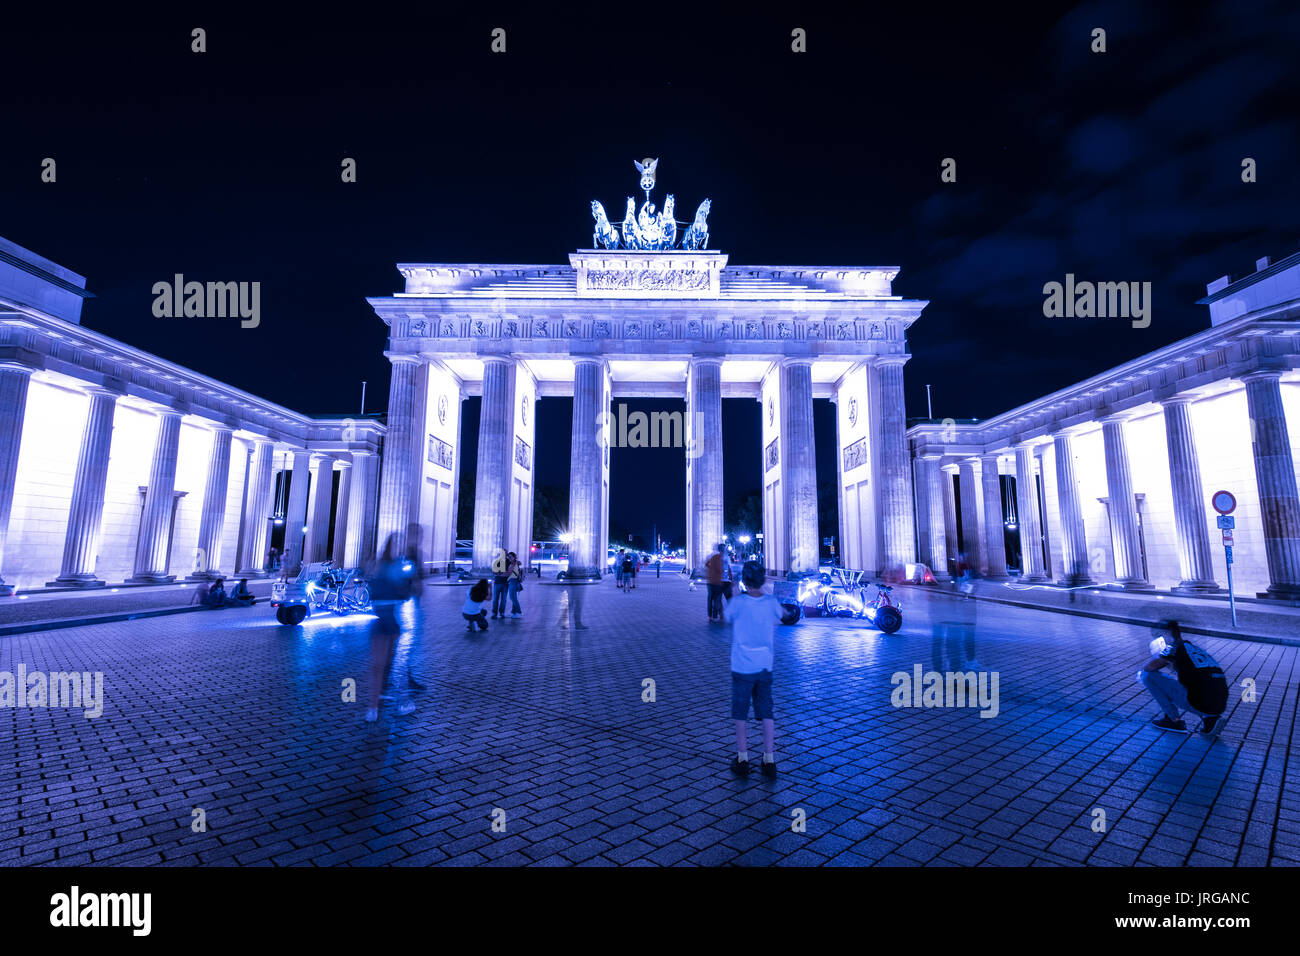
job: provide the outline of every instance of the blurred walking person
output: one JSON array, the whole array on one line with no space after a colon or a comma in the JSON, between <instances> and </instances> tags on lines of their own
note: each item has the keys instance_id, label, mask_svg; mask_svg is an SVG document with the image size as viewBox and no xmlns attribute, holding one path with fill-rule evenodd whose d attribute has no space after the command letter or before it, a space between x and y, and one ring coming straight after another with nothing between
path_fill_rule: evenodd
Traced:
<instances>
[{"instance_id":1,"label":"blurred walking person","mask_svg":"<svg viewBox=\"0 0 1300 956\"><path fill-rule=\"evenodd\" d=\"M393 533L387 540L383 550L371 573L367 575L374 609L377 616L371 627L370 637L369 700L365 718L368 723L378 720L381 697L393 662L397 642L401 630L398 618L399 608L412 596L414 567L404 554L399 554L399 536ZM398 707L398 714L409 714L416 706L400 691L398 696L403 698Z\"/></svg>"},{"instance_id":2,"label":"blurred walking person","mask_svg":"<svg viewBox=\"0 0 1300 956\"><path fill-rule=\"evenodd\" d=\"M412 565L411 586L411 599L405 608L411 615L411 632L405 649L406 675L407 686L412 690L421 691L425 689L425 685L414 672L411 661L418 641L423 633L424 625L420 598L424 590L423 580L425 576L422 542L422 526L412 521L408 526L406 538L405 559Z\"/></svg>"}]
</instances>

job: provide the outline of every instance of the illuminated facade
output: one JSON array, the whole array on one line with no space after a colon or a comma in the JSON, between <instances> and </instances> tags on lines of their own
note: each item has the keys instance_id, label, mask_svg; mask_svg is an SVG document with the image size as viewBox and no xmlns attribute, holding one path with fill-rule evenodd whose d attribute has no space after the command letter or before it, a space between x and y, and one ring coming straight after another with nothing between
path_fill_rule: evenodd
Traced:
<instances>
[{"instance_id":1,"label":"illuminated facade","mask_svg":"<svg viewBox=\"0 0 1300 956\"><path fill-rule=\"evenodd\" d=\"M1256 272L1235 282L1224 277L1207 286L1211 328L1043 398L977 424L926 424L908 430L916 479L918 550L922 559L944 576L961 551L970 565L993 577L1006 577L1009 564L1029 579L1117 584L1132 590L1173 589L1191 593L1214 593L1226 586L1226 555L1209 496L1223 488L1236 497L1233 567L1237 592L1300 601L1300 503L1297 499L1296 462L1300 454L1300 253L1274 264L1260 259Z\"/></svg>"},{"instance_id":2,"label":"illuminated facade","mask_svg":"<svg viewBox=\"0 0 1300 956\"><path fill-rule=\"evenodd\" d=\"M485 568L498 547L526 555L531 539L535 457L569 453L571 467L569 528L572 569L578 574L596 574L603 565L608 535L610 403L622 397L659 397L685 401L688 560L697 568L723 535L721 399L741 396L763 403L764 553L772 571L814 568L819 552L812 402L830 397L841 409L837 441L843 559L861 568L882 569L914 560L910 473L903 410L902 367L909 357L904 333L927 304L891 294L897 267L730 266L725 253L680 248L668 250L581 250L569 255L569 265L402 263L403 291L368 301L390 328L388 355L393 365L379 520L380 538L417 520L432 533L432 560L446 560L453 546L458 489L459 407L466 395L482 395L474 510L474 566ZM536 403L552 396L573 396L572 435L567 449L539 448L531 414Z\"/></svg>"},{"instance_id":3,"label":"illuminated facade","mask_svg":"<svg viewBox=\"0 0 1300 956\"><path fill-rule=\"evenodd\" d=\"M4 593L35 588L84 588L263 573L272 540L282 539L290 564L329 557L353 565L375 549L375 507L383 426L371 421L311 419L79 326L86 280L62 267L0 238L0 576Z\"/></svg>"}]
</instances>

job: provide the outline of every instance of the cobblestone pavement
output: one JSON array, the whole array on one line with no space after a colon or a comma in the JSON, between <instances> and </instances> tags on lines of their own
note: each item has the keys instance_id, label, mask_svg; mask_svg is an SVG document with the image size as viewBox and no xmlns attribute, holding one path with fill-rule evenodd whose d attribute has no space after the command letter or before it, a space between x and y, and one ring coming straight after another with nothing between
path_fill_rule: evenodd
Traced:
<instances>
[{"instance_id":1,"label":"cobblestone pavement","mask_svg":"<svg viewBox=\"0 0 1300 956\"><path fill-rule=\"evenodd\" d=\"M779 630L775 688L780 776L739 780L730 775L728 628L706 623L705 595L676 578L648 578L631 594L605 584L584 589L586 631L563 626L572 589L530 582L522 594L526 615L468 635L459 614L464 587L430 587L419 607L418 639L404 642L395 674L410 660L428 685L409 717L388 705L375 725L363 722L364 703L342 703L344 679L355 678L364 701L368 618L312 620L300 628L280 628L263 606L0 637L0 671L103 671L106 703L98 720L68 709L0 708L0 864L798 865L1294 865L1300 862L1300 760L1293 752L1297 699L1296 648L1202 638L1235 685L1227 727L1217 740L1162 733L1148 724L1156 710L1134 679L1150 638L1145 629L1026 609L981 605L975 656L983 669L999 673L999 713L985 719L973 708L894 708L892 673L934 666L930 617L946 598L906 593L903 631L888 637L856 622L813 620ZM1242 701L1244 678L1255 680L1257 699ZM195 809L205 813L207 832L192 832ZM642 700L645 679L654 680L655 700Z\"/></svg>"}]
</instances>

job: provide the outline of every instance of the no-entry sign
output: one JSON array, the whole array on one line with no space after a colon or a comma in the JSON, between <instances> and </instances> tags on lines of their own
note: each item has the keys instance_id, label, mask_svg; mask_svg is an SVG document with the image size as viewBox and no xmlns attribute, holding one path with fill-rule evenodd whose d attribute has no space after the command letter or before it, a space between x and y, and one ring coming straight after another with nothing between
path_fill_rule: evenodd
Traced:
<instances>
[{"instance_id":1,"label":"no-entry sign","mask_svg":"<svg viewBox=\"0 0 1300 956\"><path fill-rule=\"evenodd\" d=\"M1218 513L1226 515L1232 513L1235 509L1237 503L1235 497L1228 490L1219 490L1214 493L1211 500L1211 504Z\"/></svg>"}]
</instances>

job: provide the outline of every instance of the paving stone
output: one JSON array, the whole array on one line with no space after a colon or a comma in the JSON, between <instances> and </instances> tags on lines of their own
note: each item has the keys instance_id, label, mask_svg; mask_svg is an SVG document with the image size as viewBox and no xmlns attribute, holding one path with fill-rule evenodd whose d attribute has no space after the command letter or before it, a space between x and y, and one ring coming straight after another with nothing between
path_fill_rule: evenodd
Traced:
<instances>
[{"instance_id":1,"label":"paving stone","mask_svg":"<svg viewBox=\"0 0 1300 956\"><path fill-rule=\"evenodd\" d=\"M980 661L1000 673L1001 713L989 720L962 709L892 707L890 675L931 661L931 614L942 598L907 588L904 628L886 642L859 622L812 619L777 632L778 779L735 779L727 770L735 740L728 710L728 631L701 623L703 596L675 578L651 579L630 595L592 587L581 637L555 627L567 589L540 584L525 591L527 615L468 640L457 624L463 587L428 587L421 601L421 639L404 643L396 674L409 656L428 684L413 714L398 718L389 704L373 726L336 696L343 677L365 680L369 646L367 618L320 619L286 632L262 608L99 625L0 637L0 670L91 670L105 673L105 714L90 722L77 711L15 709L0 715L0 732L19 746L0 772L0 865L950 865L1297 865L1300 860L1300 792L1288 763L1300 672L1296 648L1202 638L1231 676L1247 671L1260 682L1260 701L1237 707L1217 741L1163 734L1148 725L1154 707L1132 680L1145 628L982 603L976 631ZM661 696L653 707L640 701L641 679L657 680ZM187 825L196 806L207 812L209 832L194 835ZM1086 642L1095 665L1082 677L1073 657ZM1090 830L1095 806L1109 813L1109 833ZM506 833L492 833L493 809L506 810ZM795 809L806 812L807 833L789 830Z\"/></svg>"}]
</instances>

